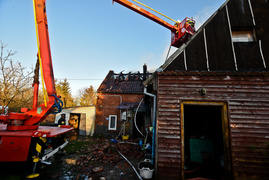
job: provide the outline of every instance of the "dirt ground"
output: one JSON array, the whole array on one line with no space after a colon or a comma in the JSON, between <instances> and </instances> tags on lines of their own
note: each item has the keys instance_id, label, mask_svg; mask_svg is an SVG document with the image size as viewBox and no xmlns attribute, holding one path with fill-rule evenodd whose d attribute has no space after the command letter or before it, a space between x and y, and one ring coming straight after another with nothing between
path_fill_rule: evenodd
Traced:
<instances>
[{"instance_id":1,"label":"dirt ground","mask_svg":"<svg viewBox=\"0 0 269 180\"><path fill-rule=\"evenodd\" d=\"M143 152L141 146L138 146L139 140L133 140L123 141L118 139L116 143L110 139L98 138L84 137L80 137L71 139L68 145L61 152L54 156L53 161L51 165L42 166L36 170L41 174L37 179L44 180L51 180L55 179L60 180L97 180L101 179L106 180L135 180L139 179L136 173L133 169L134 167L139 175L138 166L140 162L144 160L145 150ZM134 166L132 167L120 154L120 153L127 158L129 162Z\"/></svg>"}]
</instances>

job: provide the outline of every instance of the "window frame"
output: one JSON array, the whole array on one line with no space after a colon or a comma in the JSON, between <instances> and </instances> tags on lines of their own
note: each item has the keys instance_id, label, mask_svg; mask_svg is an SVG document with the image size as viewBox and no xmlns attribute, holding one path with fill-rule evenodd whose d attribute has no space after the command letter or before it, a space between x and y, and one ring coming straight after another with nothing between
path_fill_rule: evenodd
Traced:
<instances>
[{"instance_id":1,"label":"window frame","mask_svg":"<svg viewBox=\"0 0 269 180\"><path fill-rule=\"evenodd\" d=\"M109 115L109 121L108 126L108 130L117 130L117 115ZM115 120L115 127L113 128L111 128L111 120L114 116Z\"/></svg>"},{"instance_id":2,"label":"window frame","mask_svg":"<svg viewBox=\"0 0 269 180\"><path fill-rule=\"evenodd\" d=\"M254 30L250 29L247 29L243 30L232 30L232 42L237 43L242 43L255 42L256 40L255 34Z\"/></svg>"}]
</instances>

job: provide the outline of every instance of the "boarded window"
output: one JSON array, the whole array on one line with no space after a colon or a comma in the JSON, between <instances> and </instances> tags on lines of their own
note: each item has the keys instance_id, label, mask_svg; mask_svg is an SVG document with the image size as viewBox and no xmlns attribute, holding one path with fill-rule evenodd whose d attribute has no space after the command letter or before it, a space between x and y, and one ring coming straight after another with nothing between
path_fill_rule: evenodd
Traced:
<instances>
[{"instance_id":1,"label":"boarded window","mask_svg":"<svg viewBox=\"0 0 269 180\"><path fill-rule=\"evenodd\" d=\"M253 31L251 30L246 30L242 31L232 31L232 38L233 42L253 42L255 40Z\"/></svg>"},{"instance_id":2,"label":"boarded window","mask_svg":"<svg viewBox=\"0 0 269 180\"><path fill-rule=\"evenodd\" d=\"M116 130L117 124L117 115L109 115L109 125L108 130Z\"/></svg>"}]
</instances>

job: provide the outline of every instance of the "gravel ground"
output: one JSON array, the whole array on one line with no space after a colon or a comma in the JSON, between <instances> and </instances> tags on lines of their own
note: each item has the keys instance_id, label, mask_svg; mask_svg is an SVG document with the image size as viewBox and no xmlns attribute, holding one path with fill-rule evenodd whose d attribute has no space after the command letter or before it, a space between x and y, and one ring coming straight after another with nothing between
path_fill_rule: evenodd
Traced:
<instances>
[{"instance_id":1,"label":"gravel ground","mask_svg":"<svg viewBox=\"0 0 269 180\"><path fill-rule=\"evenodd\" d=\"M131 140L127 142L118 140L116 144L109 139L90 138L80 137L70 141L67 149L62 150L62 152L54 156L54 159L51 165L47 165L42 167L38 169L40 176L36 179L49 180L53 179L66 180L91 180L103 179L108 180L135 180L139 179L136 173L133 169L134 167L139 175L138 166L140 162L144 160L144 152L138 144L138 140ZM118 151L127 158L129 162L133 165L133 168L118 152ZM84 146L78 147L75 146L81 142Z\"/></svg>"}]
</instances>

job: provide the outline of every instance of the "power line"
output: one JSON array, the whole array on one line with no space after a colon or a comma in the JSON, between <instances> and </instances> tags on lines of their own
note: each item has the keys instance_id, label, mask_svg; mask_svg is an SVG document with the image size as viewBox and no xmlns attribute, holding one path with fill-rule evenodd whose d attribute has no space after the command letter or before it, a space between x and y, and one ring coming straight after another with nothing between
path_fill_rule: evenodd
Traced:
<instances>
[{"instance_id":1,"label":"power line","mask_svg":"<svg viewBox=\"0 0 269 180\"><path fill-rule=\"evenodd\" d=\"M61 80L65 80L63 79L70 80L104 80L102 79L76 79L62 78L56 78L54 79Z\"/></svg>"}]
</instances>

